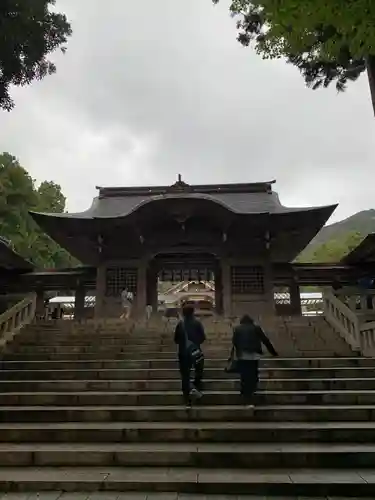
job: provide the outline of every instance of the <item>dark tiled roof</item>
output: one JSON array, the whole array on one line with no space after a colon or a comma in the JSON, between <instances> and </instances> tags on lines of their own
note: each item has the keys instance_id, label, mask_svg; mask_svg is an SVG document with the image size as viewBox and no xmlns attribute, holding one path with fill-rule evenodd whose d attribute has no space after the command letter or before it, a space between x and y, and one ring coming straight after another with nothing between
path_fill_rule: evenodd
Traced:
<instances>
[{"instance_id":1,"label":"dark tiled roof","mask_svg":"<svg viewBox=\"0 0 375 500\"><path fill-rule=\"evenodd\" d=\"M2 237L0 239L0 269L8 269L6 270L16 269L28 271L33 270L34 266L15 251L13 249L9 241Z\"/></svg>"},{"instance_id":2,"label":"dark tiled roof","mask_svg":"<svg viewBox=\"0 0 375 500\"><path fill-rule=\"evenodd\" d=\"M76 213L47 214L53 217L62 218L85 219L108 218L126 217L139 208L153 202L157 203L166 200L176 199L209 201L217 204L234 213L242 215L263 213L276 214L282 214L307 211L313 208L287 208L281 204L277 193L272 190L271 183L258 183L254 184L238 184L216 185L190 186L179 188L172 187L128 188L100 188L99 196L95 198L92 205L87 211ZM332 211L336 208L332 205Z\"/></svg>"},{"instance_id":3,"label":"dark tiled roof","mask_svg":"<svg viewBox=\"0 0 375 500\"><path fill-rule=\"evenodd\" d=\"M371 233L355 248L347 255L341 261L346 264L372 263L375 262L375 233Z\"/></svg>"}]
</instances>

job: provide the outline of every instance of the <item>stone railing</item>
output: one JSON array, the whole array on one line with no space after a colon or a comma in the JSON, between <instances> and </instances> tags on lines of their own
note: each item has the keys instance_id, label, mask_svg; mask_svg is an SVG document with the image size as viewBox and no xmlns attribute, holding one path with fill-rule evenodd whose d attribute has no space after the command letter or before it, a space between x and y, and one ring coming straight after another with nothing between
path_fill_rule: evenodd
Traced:
<instances>
[{"instance_id":1,"label":"stone railing","mask_svg":"<svg viewBox=\"0 0 375 500\"><path fill-rule=\"evenodd\" d=\"M335 295L351 309L362 316L366 317L366 320L371 319L375 319L375 290L367 290L356 287L345 287L341 289L336 291Z\"/></svg>"},{"instance_id":2,"label":"stone railing","mask_svg":"<svg viewBox=\"0 0 375 500\"><path fill-rule=\"evenodd\" d=\"M332 290L326 290L324 293L324 311L325 317L328 322L347 342L351 346L353 350L357 351L366 356L375 356L375 330L374 311L367 307L371 301L366 297L374 295L374 291L361 291L357 289L346 289L334 294Z\"/></svg>"},{"instance_id":3,"label":"stone railing","mask_svg":"<svg viewBox=\"0 0 375 500\"><path fill-rule=\"evenodd\" d=\"M325 290L323 295L324 305L324 314L327 321L355 351L362 351L361 347L360 324L359 318L355 311L351 310L348 306L331 291L332 290Z\"/></svg>"},{"instance_id":4,"label":"stone railing","mask_svg":"<svg viewBox=\"0 0 375 500\"><path fill-rule=\"evenodd\" d=\"M365 323L361 325L360 329L361 335L361 352L366 356L375 357L375 321L371 321Z\"/></svg>"},{"instance_id":5,"label":"stone railing","mask_svg":"<svg viewBox=\"0 0 375 500\"><path fill-rule=\"evenodd\" d=\"M5 312L0 315L0 350L19 332L22 327L30 323L34 320L36 307L36 294L30 294L21 301Z\"/></svg>"}]
</instances>

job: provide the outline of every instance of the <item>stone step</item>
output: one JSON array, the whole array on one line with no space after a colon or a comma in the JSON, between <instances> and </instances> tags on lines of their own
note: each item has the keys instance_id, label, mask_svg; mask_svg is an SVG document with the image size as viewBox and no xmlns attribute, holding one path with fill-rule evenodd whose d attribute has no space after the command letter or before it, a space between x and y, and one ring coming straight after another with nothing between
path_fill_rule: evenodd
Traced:
<instances>
[{"instance_id":1,"label":"stone step","mask_svg":"<svg viewBox=\"0 0 375 500\"><path fill-rule=\"evenodd\" d=\"M180 494L176 492L155 493L142 491L143 492L121 492L111 491L107 492L103 491L85 492L65 492L55 491L29 492L24 493L14 492L10 492L3 496L3 500L34 500L280 500L280 497L271 496L235 495L204 495L184 493ZM349 498L325 497L318 497L314 496L313 500L349 500ZM309 500L305 497L287 496L287 500ZM285 500L284 496L281 500ZM365 500L364 497L360 497Z\"/></svg>"},{"instance_id":2,"label":"stone step","mask_svg":"<svg viewBox=\"0 0 375 500\"><path fill-rule=\"evenodd\" d=\"M165 406L95 406L2 406L0 414L0 422L4 423L63 422L159 422L167 421L180 422L194 421L205 422L236 422L240 421L279 422L366 422L375 420L375 405L270 405L256 406L254 410L235 405L197 406L187 410L183 405Z\"/></svg>"},{"instance_id":3,"label":"stone step","mask_svg":"<svg viewBox=\"0 0 375 500\"><path fill-rule=\"evenodd\" d=\"M68 333L47 333L42 331L40 334L31 334L28 332L24 332L13 341L23 343L23 342L36 344L45 342L49 343L62 342L84 342L89 343L90 339L95 342L110 342L112 339L120 341L133 342L146 345L150 342L169 342L173 341L174 333L174 329L162 332L157 331L133 332L129 333L117 332L118 333L104 332ZM206 341L218 341L229 342L232 337L232 331L228 329L228 332L222 333L206 332ZM269 337L276 338L284 338L289 335L285 332L273 332Z\"/></svg>"},{"instance_id":4,"label":"stone step","mask_svg":"<svg viewBox=\"0 0 375 500\"><path fill-rule=\"evenodd\" d=\"M162 336L133 336L109 336L87 335L79 336L75 335L67 336L42 336L39 338L32 338L23 334L13 339L12 343L19 346L38 345L90 345L91 342L97 345L121 345L125 344L134 346L163 345L174 345L174 333L169 331L168 335ZM268 335L272 342L280 344L283 342L293 345L298 345L315 346L344 349L350 351L348 344L342 344L336 340L320 338L313 332L304 331L304 336L297 338L294 335L280 332ZM224 335L213 335L207 334L205 344L209 345L215 343L226 345L230 344L232 339L232 334Z\"/></svg>"},{"instance_id":5,"label":"stone step","mask_svg":"<svg viewBox=\"0 0 375 500\"><path fill-rule=\"evenodd\" d=\"M354 443L375 444L375 422L276 422L220 422L188 421L186 422L112 422L92 423L88 422L38 423L10 423L0 424L0 442L7 443L102 443L150 443L154 442L173 443L187 442L192 443L205 443L209 442L226 443Z\"/></svg>"},{"instance_id":6,"label":"stone step","mask_svg":"<svg viewBox=\"0 0 375 500\"><path fill-rule=\"evenodd\" d=\"M147 338L142 339L136 338L111 337L103 338L94 338L90 337L86 338L75 337L73 338L69 337L61 340L54 338L48 339L42 338L38 340L29 339L23 335L20 335L13 338L11 345L13 346L29 348L42 346L45 347L82 346L88 346L92 345L97 346L106 346L110 345L129 346L140 349L146 346L158 346L170 347L175 345L172 337L151 339ZM220 345L225 346L231 345L231 337L226 339L206 339L204 346Z\"/></svg>"},{"instance_id":7,"label":"stone step","mask_svg":"<svg viewBox=\"0 0 375 500\"><path fill-rule=\"evenodd\" d=\"M53 380L32 379L26 380L0 380L0 394L6 392L34 392L103 391L177 391L181 388L180 379L158 379L122 380L114 379L100 380L96 379L68 380L61 379ZM260 378L259 389L270 391L274 390L297 391L310 390L308 391L356 390L360 391L375 390L375 378L327 379L310 378L296 379L288 378L284 379L268 378ZM220 379L204 379L204 391L240 391L240 381L234 378Z\"/></svg>"},{"instance_id":8,"label":"stone step","mask_svg":"<svg viewBox=\"0 0 375 500\"><path fill-rule=\"evenodd\" d=\"M163 351L166 352L174 352L176 348L175 344L171 342L167 343L151 343L143 344L123 342L113 343L101 343L79 342L75 343L71 341L70 343L61 344L57 343L48 345L41 343L33 345L12 343L7 346L9 352L29 354L34 351L44 353L60 351L69 353L70 352L105 352L111 349L114 352L123 350L138 352L142 351L155 352ZM322 357L329 356L333 357L344 356L349 356L355 354L349 349L343 350L335 346L331 346L316 344L285 342L285 338L280 340L272 342L276 350L285 357L298 357L297 353L301 353L300 357L305 356L305 353L311 353L311 357ZM231 348L231 342L214 341L203 344L204 350L218 350L229 351Z\"/></svg>"},{"instance_id":9,"label":"stone step","mask_svg":"<svg viewBox=\"0 0 375 500\"><path fill-rule=\"evenodd\" d=\"M55 444L41 443L28 444L0 443L0 466L108 466L155 467L159 466L174 467L186 467L207 469L213 466L217 468L226 468L228 472L233 469L245 469L249 472L253 469L279 469L320 468L363 469L375 467L375 444L351 444L319 443L311 444L289 443L101 443L59 443Z\"/></svg>"},{"instance_id":10,"label":"stone step","mask_svg":"<svg viewBox=\"0 0 375 500\"><path fill-rule=\"evenodd\" d=\"M4 354L7 359L14 360L22 359L23 360L45 360L62 359L73 360L80 359L84 360L97 359L141 359L173 359L176 355L176 348L159 349L151 350L147 348L139 349L134 349L127 346L101 346L100 348L75 346L68 349L58 347L43 349L44 348L11 349L7 349ZM214 347L204 348L204 353L207 358L219 359L228 358L231 350L230 346L222 348L220 347ZM298 351L299 356L311 357L315 354L321 355L320 351L306 351L302 352ZM283 356L297 354L295 350L286 351L285 348L282 352ZM277 349L277 344L274 348Z\"/></svg>"},{"instance_id":11,"label":"stone step","mask_svg":"<svg viewBox=\"0 0 375 500\"><path fill-rule=\"evenodd\" d=\"M60 349L46 350L36 349L26 353L18 350L10 352L6 351L5 355L8 359L15 360L19 359L24 360L46 360L61 359L72 360L100 359L108 357L110 359L130 359L134 360L153 359L168 360L176 358L176 349L173 351L159 351L139 350L128 349L127 347L114 349L110 347L101 349L96 351L94 348L85 348L84 349L78 348L73 348L69 351ZM204 350L205 356L209 359L227 359L230 353L230 349L209 348Z\"/></svg>"},{"instance_id":12,"label":"stone step","mask_svg":"<svg viewBox=\"0 0 375 500\"><path fill-rule=\"evenodd\" d=\"M23 347L44 346L42 347L84 346L88 346L92 345L97 346L106 346L110 345L117 346L130 346L133 348L139 348L153 346L159 346L170 347L175 345L173 338L174 337L149 339L127 338L90 338L85 339L79 338L68 338L64 340L52 339L41 339L38 341L30 341L22 335L14 337L11 346ZM204 343L205 346L219 345L226 346L231 345L231 338L226 339L207 339Z\"/></svg>"},{"instance_id":13,"label":"stone step","mask_svg":"<svg viewBox=\"0 0 375 500\"><path fill-rule=\"evenodd\" d=\"M73 369L57 369L13 370L8 368L0 371L0 379L5 381L14 380L116 380L138 380L180 379L180 374L177 368L173 369L119 369L115 368ZM332 379L343 378L351 379L356 377L365 379L374 377L374 368L359 367L307 368L309 367L296 368L280 367L274 368L260 368L260 374L261 378L268 379L280 378L285 379ZM232 379L234 375L226 374L223 368L210 368L205 367L205 378L210 379Z\"/></svg>"},{"instance_id":14,"label":"stone step","mask_svg":"<svg viewBox=\"0 0 375 500\"><path fill-rule=\"evenodd\" d=\"M39 338L42 336L83 336L87 335L100 336L128 336L149 337L166 336L169 334L174 333L177 322L173 323L166 323L156 327L139 326L135 328L127 328L123 327L111 328L107 326L104 328L96 328L93 326L81 329L76 327L72 329L63 328L57 329L33 328L29 326L22 333L33 338ZM339 342L343 340L339 335L334 333L330 327L326 328L326 323L322 329L322 325L294 324L275 324L277 325L263 326L268 335L289 334L296 336L301 335L305 332L314 333L322 339L325 337L329 340L335 340ZM235 325L223 324L222 323L214 324L203 323L206 333L210 335L223 336L230 336Z\"/></svg>"},{"instance_id":15,"label":"stone step","mask_svg":"<svg viewBox=\"0 0 375 500\"><path fill-rule=\"evenodd\" d=\"M184 493L180 494L176 492L155 493L142 491L143 492L121 492L111 491L107 492L103 491L85 492L64 492L56 491L30 492L23 493L11 492L4 495L3 500L18 500L27 498L27 500L280 500L280 497L271 496L235 495L204 495ZM341 497L337 499L337 497L318 497L314 496L312 500L350 500L346 497ZM305 497L287 496L287 500L309 500ZM286 500L284 496L281 500ZM364 497L360 497L365 500Z\"/></svg>"},{"instance_id":16,"label":"stone step","mask_svg":"<svg viewBox=\"0 0 375 500\"><path fill-rule=\"evenodd\" d=\"M24 338L34 342L39 342L55 340L78 339L107 339L111 338L124 339L137 339L142 343L147 343L147 341L153 341L162 339L167 340L173 339L175 327L169 327L161 331L148 331L150 330L127 332L120 331L90 332L82 332L48 333L42 332L38 334L34 333L23 332ZM299 329L285 329L279 328L275 330L268 330L267 335L272 339L279 339L283 338L289 341L302 342L310 342L315 341L322 344L335 345L345 347L345 341L339 337L332 336L331 333L324 330L318 330L312 327L306 327ZM206 329L206 340L216 339L227 340L231 339L233 332L229 327L228 329Z\"/></svg>"},{"instance_id":17,"label":"stone step","mask_svg":"<svg viewBox=\"0 0 375 500\"><path fill-rule=\"evenodd\" d=\"M5 351L3 355L3 359L11 361L60 361L64 360L69 361L80 361L111 360L126 360L131 359L135 361L151 360L172 361L176 356L176 350L167 352L153 351L144 350L140 351L113 349L109 348L98 352L67 352L58 350L55 352L38 352L22 353ZM315 356L319 357L324 353L321 351L287 351L285 350L281 353L285 356L290 356L295 355L298 360L305 356L308 359ZM227 359L231 349L224 350L204 350L206 358L216 360Z\"/></svg>"},{"instance_id":18,"label":"stone step","mask_svg":"<svg viewBox=\"0 0 375 500\"><path fill-rule=\"evenodd\" d=\"M275 322L267 324L263 321L262 326L265 331L272 334L280 332L290 332L297 333L303 331L314 331L318 333L326 333L331 337L341 339L339 335L334 332L327 322L313 323L302 322L298 324L295 319L290 322ZM118 325L113 327L107 326L96 328L90 327L96 334L111 332L115 334L118 333L126 333L130 334L135 333L139 335L147 333L165 333L170 331L174 331L178 321L166 321L157 325L136 323L133 328L128 328L123 325ZM240 322L211 322L203 320L202 323L206 331L215 334L231 334L234 328ZM60 329L60 334L69 333L78 333L82 334L89 333L91 329L87 327L80 328ZM28 329L28 331L35 333L40 333L44 329ZM46 330L52 333L54 330Z\"/></svg>"},{"instance_id":19,"label":"stone step","mask_svg":"<svg viewBox=\"0 0 375 500\"><path fill-rule=\"evenodd\" d=\"M161 498L168 500L167 492L226 495L259 495L293 497L305 495L307 490L309 496L323 496L375 497L375 469L362 469L354 471L331 469L254 469L250 471L245 469L232 470L173 467L155 467L149 468L100 466L102 467L5 467L0 469L0 491L27 492L61 491L68 492L142 492L146 490L162 493Z\"/></svg>"},{"instance_id":20,"label":"stone step","mask_svg":"<svg viewBox=\"0 0 375 500\"><path fill-rule=\"evenodd\" d=\"M126 345L137 346L160 345L173 345L173 332L164 337L147 335L142 337L128 336L100 336L94 335L76 336L42 336L39 338L32 338L23 334L17 337L13 340L12 345L22 346L35 345L89 345L92 343L95 345ZM318 338L314 332L303 331L303 336L297 337L291 334L284 333L272 334L268 336L274 344L282 348L284 346L311 349L328 350L338 350L344 353L351 353L351 349L344 341L338 342L334 339ZM206 345L217 343L228 346L231 342L232 335L222 335L220 336L207 334Z\"/></svg>"},{"instance_id":21,"label":"stone step","mask_svg":"<svg viewBox=\"0 0 375 500\"><path fill-rule=\"evenodd\" d=\"M124 360L121 354L118 359L85 359L69 360L65 359L55 360L26 360L22 359L12 360L7 357L0 362L0 366L2 370L11 369L62 369L70 368L74 370L82 368L98 369L105 368L113 369L111 368L160 369L172 369L178 366L177 359L160 360L156 359ZM260 366L274 368L280 367L297 368L306 367L317 368L322 367L326 368L347 367L371 367L375 369L375 358L369 358L352 357L348 358L323 358L319 357L315 358L309 358L265 358L261 360ZM212 359L206 358L205 365L208 368L224 368L227 362L227 358L219 359Z\"/></svg>"},{"instance_id":22,"label":"stone step","mask_svg":"<svg viewBox=\"0 0 375 500\"><path fill-rule=\"evenodd\" d=\"M180 391L121 391L55 392L38 392L34 391L29 393L25 392L5 392L0 395L0 405L56 405L60 406L81 405L96 405L100 406L111 405L123 405L128 406L139 405L151 406L176 405L180 404L182 396ZM258 391L255 396L255 404L288 405L298 404L323 405L375 405L375 391L368 390L354 391L345 390L319 391L304 391L268 390L266 391ZM238 391L204 391L204 404L211 405L240 405L242 401Z\"/></svg>"},{"instance_id":23,"label":"stone step","mask_svg":"<svg viewBox=\"0 0 375 500\"><path fill-rule=\"evenodd\" d=\"M91 338L94 342L99 341L107 342L111 339L122 341L136 342L142 344L147 344L150 342L169 342L173 341L174 335L174 329L170 329L165 331L142 331L126 333L127 332L109 332L55 333L52 334L41 331L39 334L24 332L15 341L34 343L41 343L45 342L50 343L72 341L89 341ZM304 328L301 332L289 331L279 329L275 331L270 331L266 333L270 338L294 340L297 342L311 342L315 341L321 344L345 346L345 341L340 338L325 336L325 332L319 333L314 329ZM216 340L226 342L231 340L233 330L229 329L225 332L206 331L206 340L207 342Z\"/></svg>"}]
</instances>

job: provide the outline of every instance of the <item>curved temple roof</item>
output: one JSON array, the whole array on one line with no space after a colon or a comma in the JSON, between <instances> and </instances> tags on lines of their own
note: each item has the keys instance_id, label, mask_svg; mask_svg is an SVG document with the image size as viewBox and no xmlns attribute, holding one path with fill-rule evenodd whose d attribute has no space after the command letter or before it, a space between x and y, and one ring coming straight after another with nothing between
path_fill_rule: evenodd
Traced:
<instances>
[{"instance_id":1,"label":"curved temple roof","mask_svg":"<svg viewBox=\"0 0 375 500\"><path fill-rule=\"evenodd\" d=\"M215 203L235 214L243 215L258 214L283 214L324 209L333 212L337 205L325 207L289 208L282 205L276 192L272 190L273 182L246 184L188 185L181 182L172 186L121 188L99 188L99 193L88 210L76 213L42 214L31 214L35 215L46 215L59 218L88 219L121 218L126 217L140 208L152 202L175 199L190 200L203 200Z\"/></svg>"},{"instance_id":2,"label":"curved temple roof","mask_svg":"<svg viewBox=\"0 0 375 500\"><path fill-rule=\"evenodd\" d=\"M148 210L144 214L145 219L152 221L161 213L174 217L176 205L189 213L206 215L216 213L217 219L222 220L228 215L228 219L240 221L244 228L254 223L254 217L265 229L273 229L275 246L284 249L280 258L290 261L307 245L331 216L337 205L302 208L290 208L282 205L276 192L272 190L272 182L240 184L188 185L179 179L173 186L110 188L99 188L99 193L88 210L78 213L65 213L55 214L31 213L36 222L55 240L83 262L93 264L98 251L98 242L106 221L112 221L116 226L117 220L121 219L140 230L137 219L133 219L132 214L138 216L145 206ZM155 210L160 205L161 211Z\"/></svg>"},{"instance_id":3,"label":"curved temple roof","mask_svg":"<svg viewBox=\"0 0 375 500\"><path fill-rule=\"evenodd\" d=\"M16 269L26 272L34 269L33 264L24 258L13 249L10 242L9 242L4 238L0 236L0 268L9 270Z\"/></svg>"}]
</instances>

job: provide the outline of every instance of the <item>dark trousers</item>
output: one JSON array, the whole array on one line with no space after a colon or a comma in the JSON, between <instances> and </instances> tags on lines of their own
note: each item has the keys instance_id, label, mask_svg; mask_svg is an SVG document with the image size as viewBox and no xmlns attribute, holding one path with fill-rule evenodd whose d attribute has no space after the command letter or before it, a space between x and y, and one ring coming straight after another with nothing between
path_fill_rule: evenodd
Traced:
<instances>
[{"instance_id":1,"label":"dark trousers","mask_svg":"<svg viewBox=\"0 0 375 500\"><path fill-rule=\"evenodd\" d=\"M240 375L240 386L241 394L247 403L251 402L253 395L257 389L259 378L259 360L238 360L238 371Z\"/></svg>"},{"instance_id":2,"label":"dark trousers","mask_svg":"<svg viewBox=\"0 0 375 500\"><path fill-rule=\"evenodd\" d=\"M179 357L179 367L181 378L182 392L185 400L187 403L190 399L190 391L191 389L190 378L192 367L195 371L194 386L198 391L202 390L202 383L204 368L204 360L194 366L191 361L191 358L180 354Z\"/></svg>"}]
</instances>

